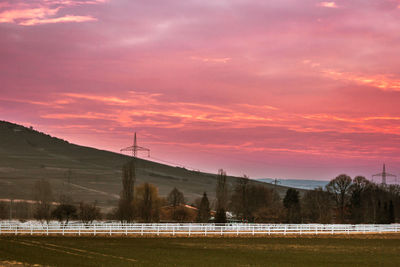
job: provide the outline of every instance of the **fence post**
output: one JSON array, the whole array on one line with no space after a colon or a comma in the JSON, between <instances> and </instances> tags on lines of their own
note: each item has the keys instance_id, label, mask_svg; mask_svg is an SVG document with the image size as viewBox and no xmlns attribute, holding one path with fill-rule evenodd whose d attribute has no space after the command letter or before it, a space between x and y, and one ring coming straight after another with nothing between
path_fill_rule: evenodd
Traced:
<instances>
[{"instance_id":1,"label":"fence post","mask_svg":"<svg viewBox=\"0 0 400 267\"><path fill-rule=\"evenodd\" d=\"M285 223L284 234L285 235L286 235L287 225Z\"/></svg>"},{"instance_id":2,"label":"fence post","mask_svg":"<svg viewBox=\"0 0 400 267\"><path fill-rule=\"evenodd\" d=\"M252 229L252 233L254 237L255 234L255 226L253 224Z\"/></svg>"},{"instance_id":3,"label":"fence post","mask_svg":"<svg viewBox=\"0 0 400 267\"><path fill-rule=\"evenodd\" d=\"M64 227L62 227L62 234L64 237Z\"/></svg>"},{"instance_id":4,"label":"fence post","mask_svg":"<svg viewBox=\"0 0 400 267\"><path fill-rule=\"evenodd\" d=\"M47 228L46 233L48 236L49 232L49 227L47 223L47 227L46 230Z\"/></svg>"},{"instance_id":5,"label":"fence post","mask_svg":"<svg viewBox=\"0 0 400 267\"><path fill-rule=\"evenodd\" d=\"M207 225L205 225L204 232L205 232L205 236L207 236Z\"/></svg>"},{"instance_id":6,"label":"fence post","mask_svg":"<svg viewBox=\"0 0 400 267\"><path fill-rule=\"evenodd\" d=\"M32 236L33 232L33 226L31 222L30 224L30 233Z\"/></svg>"},{"instance_id":7,"label":"fence post","mask_svg":"<svg viewBox=\"0 0 400 267\"><path fill-rule=\"evenodd\" d=\"M334 227L335 226L331 225L331 233L333 236L334 232Z\"/></svg>"},{"instance_id":8,"label":"fence post","mask_svg":"<svg viewBox=\"0 0 400 267\"><path fill-rule=\"evenodd\" d=\"M175 236L175 226L173 226L173 236Z\"/></svg>"},{"instance_id":9,"label":"fence post","mask_svg":"<svg viewBox=\"0 0 400 267\"><path fill-rule=\"evenodd\" d=\"M143 224L141 224L141 234L143 237Z\"/></svg>"},{"instance_id":10,"label":"fence post","mask_svg":"<svg viewBox=\"0 0 400 267\"><path fill-rule=\"evenodd\" d=\"M112 225L110 223L109 230L109 234L111 237L112 233Z\"/></svg>"},{"instance_id":11,"label":"fence post","mask_svg":"<svg viewBox=\"0 0 400 267\"><path fill-rule=\"evenodd\" d=\"M268 232L269 236L271 233L270 229L271 231L270 226L270 225L268 225Z\"/></svg>"},{"instance_id":12,"label":"fence post","mask_svg":"<svg viewBox=\"0 0 400 267\"><path fill-rule=\"evenodd\" d=\"M93 225L93 231L95 237L96 234L96 224Z\"/></svg>"},{"instance_id":13,"label":"fence post","mask_svg":"<svg viewBox=\"0 0 400 267\"><path fill-rule=\"evenodd\" d=\"M222 237L223 234L223 230L222 226L220 226L221 228L220 227L221 235Z\"/></svg>"},{"instance_id":14,"label":"fence post","mask_svg":"<svg viewBox=\"0 0 400 267\"><path fill-rule=\"evenodd\" d=\"M127 237L128 231L128 224L125 224L125 234Z\"/></svg>"},{"instance_id":15,"label":"fence post","mask_svg":"<svg viewBox=\"0 0 400 267\"><path fill-rule=\"evenodd\" d=\"M80 237L81 228L79 224L78 227L78 234Z\"/></svg>"},{"instance_id":16,"label":"fence post","mask_svg":"<svg viewBox=\"0 0 400 267\"><path fill-rule=\"evenodd\" d=\"M189 238L191 234L191 224L189 224L188 234Z\"/></svg>"},{"instance_id":17,"label":"fence post","mask_svg":"<svg viewBox=\"0 0 400 267\"><path fill-rule=\"evenodd\" d=\"M159 237L159 233L160 227L161 226L157 225L157 234Z\"/></svg>"},{"instance_id":18,"label":"fence post","mask_svg":"<svg viewBox=\"0 0 400 267\"><path fill-rule=\"evenodd\" d=\"M17 235L18 231L18 225L16 225L15 228L15 235Z\"/></svg>"}]
</instances>

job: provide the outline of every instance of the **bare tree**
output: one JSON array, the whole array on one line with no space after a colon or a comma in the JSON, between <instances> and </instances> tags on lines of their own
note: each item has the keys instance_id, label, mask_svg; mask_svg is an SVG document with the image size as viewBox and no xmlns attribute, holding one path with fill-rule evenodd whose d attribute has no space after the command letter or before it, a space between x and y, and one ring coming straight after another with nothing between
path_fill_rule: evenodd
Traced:
<instances>
[{"instance_id":1,"label":"bare tree","mask_svg":"<svg viewBox=\"0 0 400 267\"><path fill-rule=\"evenodd\" d=\"M120 199L117 212L117 216L121 221L125 221L129 222L133 221L134 217L134 185L136 180L135 165L135 159L132 160L125 164L122 169L123 173L122 182L122 190Z\"/></svg>"},{"instance_id":2,"label":"bare tree","mask_svg":"<svg viewBox=\"0 0 400 267\"><path fill-rule=\"evenodd\" d=\"M317 223L331 223L332 219L332 207L333 201L329 193L325 191L320 187L313 190L310 190L305 193L302 199L302 210L304 219L306 222Z\"/></svg>"},{"instance_id":3,"label":"bare tree","mask_svg":"<svg viewBox=\"0 0 400 267\"><path fill-rule=\"evenodd\" d=\"M350 188L350 197L349 202L350 214L350 218L352 223L360 223L364 221L365 219L366 208L365 210L366 203L364 202L366 190L371 186L371 182L366 179L365 177L361 176L356 176L353 180L353 182Z\"/></svg>"},{"instance_id":4,"label":"bare tree","mask_svg":"<svg viewBox=\"0 0 400 267\"><path fill-rule=\"evenodd\" d=\"M63 204L58 205L52 212L51 214L53 218L57 219L60 222L64 222L66 226L70 220L75 218L77 209L76 208L74 205L62 203Z\"/></svg>"},{"instance_id":5,"label":"bare tree","mask_svg":"<svg viewBox=\"0 0 400 267\"><path fill-rule=\"evenodd\" d=\"M9 209L6 204L5 202L1 201L0 204L0 219L6 219L9 213L8 210Z\"/></svg>"},{"instance_id":6,"label":"bare tree","mask_svg":"<svg viewBox=\"0 0 400 267\"><path fill-rule=\"evenodd\" d=\"M345 221L346 209L345 209L348 202L351 185L352 181L351 177L345 174L341 174L334 179L330 181L326 187L327 191L331 193L336 203L337 208L339 215L339 221L342 223L346 222Z\"/></svg>"},{"instance_id":7,"label":"bare tree","mask_svg":"<svg viewBox=\"0 0 400 267\"><path fill-rule=\"evenodd\" d=\"M136 188L135 201L136 206L138 214L141 220L145 222L156 222L159 220L160 208L160 203L161 201L158 195L158 189L153 185L148 183L144 183Z\"/></svg>"},{"instance_id":8,"label":"bare tree","mask_svg":"<svg viewBox=\"0 0 400 267\"><path fill-rule=\"evenodd\" d=\"M102 215L100 210L97 206L95 201L93 204L92 204L81 202L79 206L78 218L84 223L92 223L94 220L101 219Z\"/></svg>"},{"instance_id":9,"label":"bare tree","mask_svg":"<svg viewBox=\"0 0 400 267\"><path fill-rule=\"evenodd\" d=\"M49 182L48 181L44 179L39 179L41 180L36 181L33 188L33 197L36 202L36 206L34 216L37 219L42 221L43 220L49 221L51 217L50 211L51 211L52 202L53 198L51 186Z\"/></svg>"},{"instance_id":10,"label":"bare tree","mask_svg":"<svg viewBox=\"0 0 400 267\"><path fill-rule=\"evenodd\" d=\"M231 207L234 213L236 214L237 218L244 220L249 220L251 215L250 213L249 200L249 179L245 174L244 177L237 180L237 183L233 191L233 193L231 197Z\"/></svg>"},{"instance_id":11,"label":"bare tree","mask_svg":"<svg viewBox=\"0 0 400 267\"><path fill-rule=\"evenodd\" d=\"M173 219L176 220L177 220L176 215L176 209L179 205L184 204L184 196L182 192L180 191L175 187L169 194L167 198L168 203L173 207ZM182 215L182 212L181 213Z\"/></svg>"}]
</instances>

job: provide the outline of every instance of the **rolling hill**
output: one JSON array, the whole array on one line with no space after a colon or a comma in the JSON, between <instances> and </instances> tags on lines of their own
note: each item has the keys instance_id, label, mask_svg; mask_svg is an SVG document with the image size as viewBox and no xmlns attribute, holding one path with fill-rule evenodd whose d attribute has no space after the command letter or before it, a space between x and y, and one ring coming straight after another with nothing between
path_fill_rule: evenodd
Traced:
<instances>
[{"instance_id":1,"label":"rolling hill","mask_svg":"<svg viewBox=\"0 0 400 267\"><path fill-rule=\"evenodd\" d=\"M35 181L41 178L45 178L49 180L52 186L55 197L64 194L70 195L74 201L96 201L101 208L107 210L117 205L121 188L122 165L129 160L129 156L102 150L76 145L26 127L8 122L0 121L0 199L23 199L28 200L32 199L32 188ZM208 192L211 202L214 198L217 175L193 171L178 167L169 166L146 160L138 159L137 164L137 184L144 182L149 182L157 186L161 196L166 196L175 186L184 193L185 197L190 204L204 192ZM286 192L287 187L281 186L275 186L280 196ZM229 176L227 181L233 186L238 178ZM272 188L273 186L252 179L251 183L261 183Z\"/></svg>"}]
</instances>

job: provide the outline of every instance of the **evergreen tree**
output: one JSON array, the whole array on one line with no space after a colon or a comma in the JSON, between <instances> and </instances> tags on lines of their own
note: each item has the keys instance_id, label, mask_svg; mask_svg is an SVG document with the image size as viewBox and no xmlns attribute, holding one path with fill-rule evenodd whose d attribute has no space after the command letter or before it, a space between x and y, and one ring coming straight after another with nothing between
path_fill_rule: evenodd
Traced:
<instances>
[{"instance_id":1,"label":"evergreen tree","mask_svg":"<svg viewBox=\"0 0 400 267\"><path fill-rule=\"evenodd\" d=\"M394 223L395 221L394 207L393 202L391 199L389 203L388 216L388 223Z\"/></svg>"},{"instance_id":2,"label":"evergreen tree","mask_svg":"<svg viewBox=\"0 0 400 267\"><path fill-rule=\"evenodd\" d=\"M215 218L215 222L218 223L226 223L226 212L224 208L221 208L217 209Z\"/></svg>"},{"instance_id":3,"label":"evergreen tree","mask_svg":"<svg viewBox=\"0 0 400 267\"><path fill-rule=\"evenodd\" d=\"M220 168L218 175L217 185L216 189L217 205L217 212L215 218L215 222L218 223L225 223L226 221L226 209L228 198L228 193L227 176L225 171L221 169Z\"/></svg>"},{"instance_id":4,"label":"evergreen tree","mask_svg":"<svg viewBox=\"0 0 400 267\"><path fill-rule=\"evenodd\" d=\"M300 210L299 191L296 190L292 188L289 188L286 193L285 197L283 200L283 204L286 209L287 213L287 222L290 223L298 223L301 221L300 212Z\"/></svg>"},{"instance_id":5,"label":"evergreen tree","mask_svg":"<svg viewBox=\"0 0 400 267\"><path fill-rule=\"evenodd\" d=\"M204 193L199 206L198 209L197 222L203 223L207 223L209 221L210 217L210 210L209 201L206 192L204 192Z\"/></svg>"}]
</instances>

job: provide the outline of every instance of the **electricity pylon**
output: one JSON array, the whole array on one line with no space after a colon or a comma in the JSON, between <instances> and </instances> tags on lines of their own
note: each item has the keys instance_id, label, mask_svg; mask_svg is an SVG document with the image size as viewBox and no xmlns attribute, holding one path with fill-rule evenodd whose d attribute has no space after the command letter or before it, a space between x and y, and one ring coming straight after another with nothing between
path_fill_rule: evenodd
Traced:
<instances>
[{"instance_id":1,"label":"electricity pylon","mask_svg":"<svg viewBox=\"0 0 400 267\"><path fill-rule=\"evenodd\" d=\"M135 131L134 137L134 141L132 146L127 147L120 150L121 152L126 151L132 151L132 157L136 158L139 151L147 151L148 153L148 157L150 157L150 149L143 147L137 145L137 140L136 133Z\"/></svg>"},{"instance_id":2,"label":"electricity pylon","mask_svg":"<svg viewBox=\"0 0 400 267\"><path fill-rule=\"evenodd\" d=\"M386 172L385 165L384 163L383 165L383 169L382 173L377 173L379 174L372 175L372 177L382 177L382 184L385 185L386 185L386 177L397 177L397 176Z\"/></svg>"}]
</instances>

